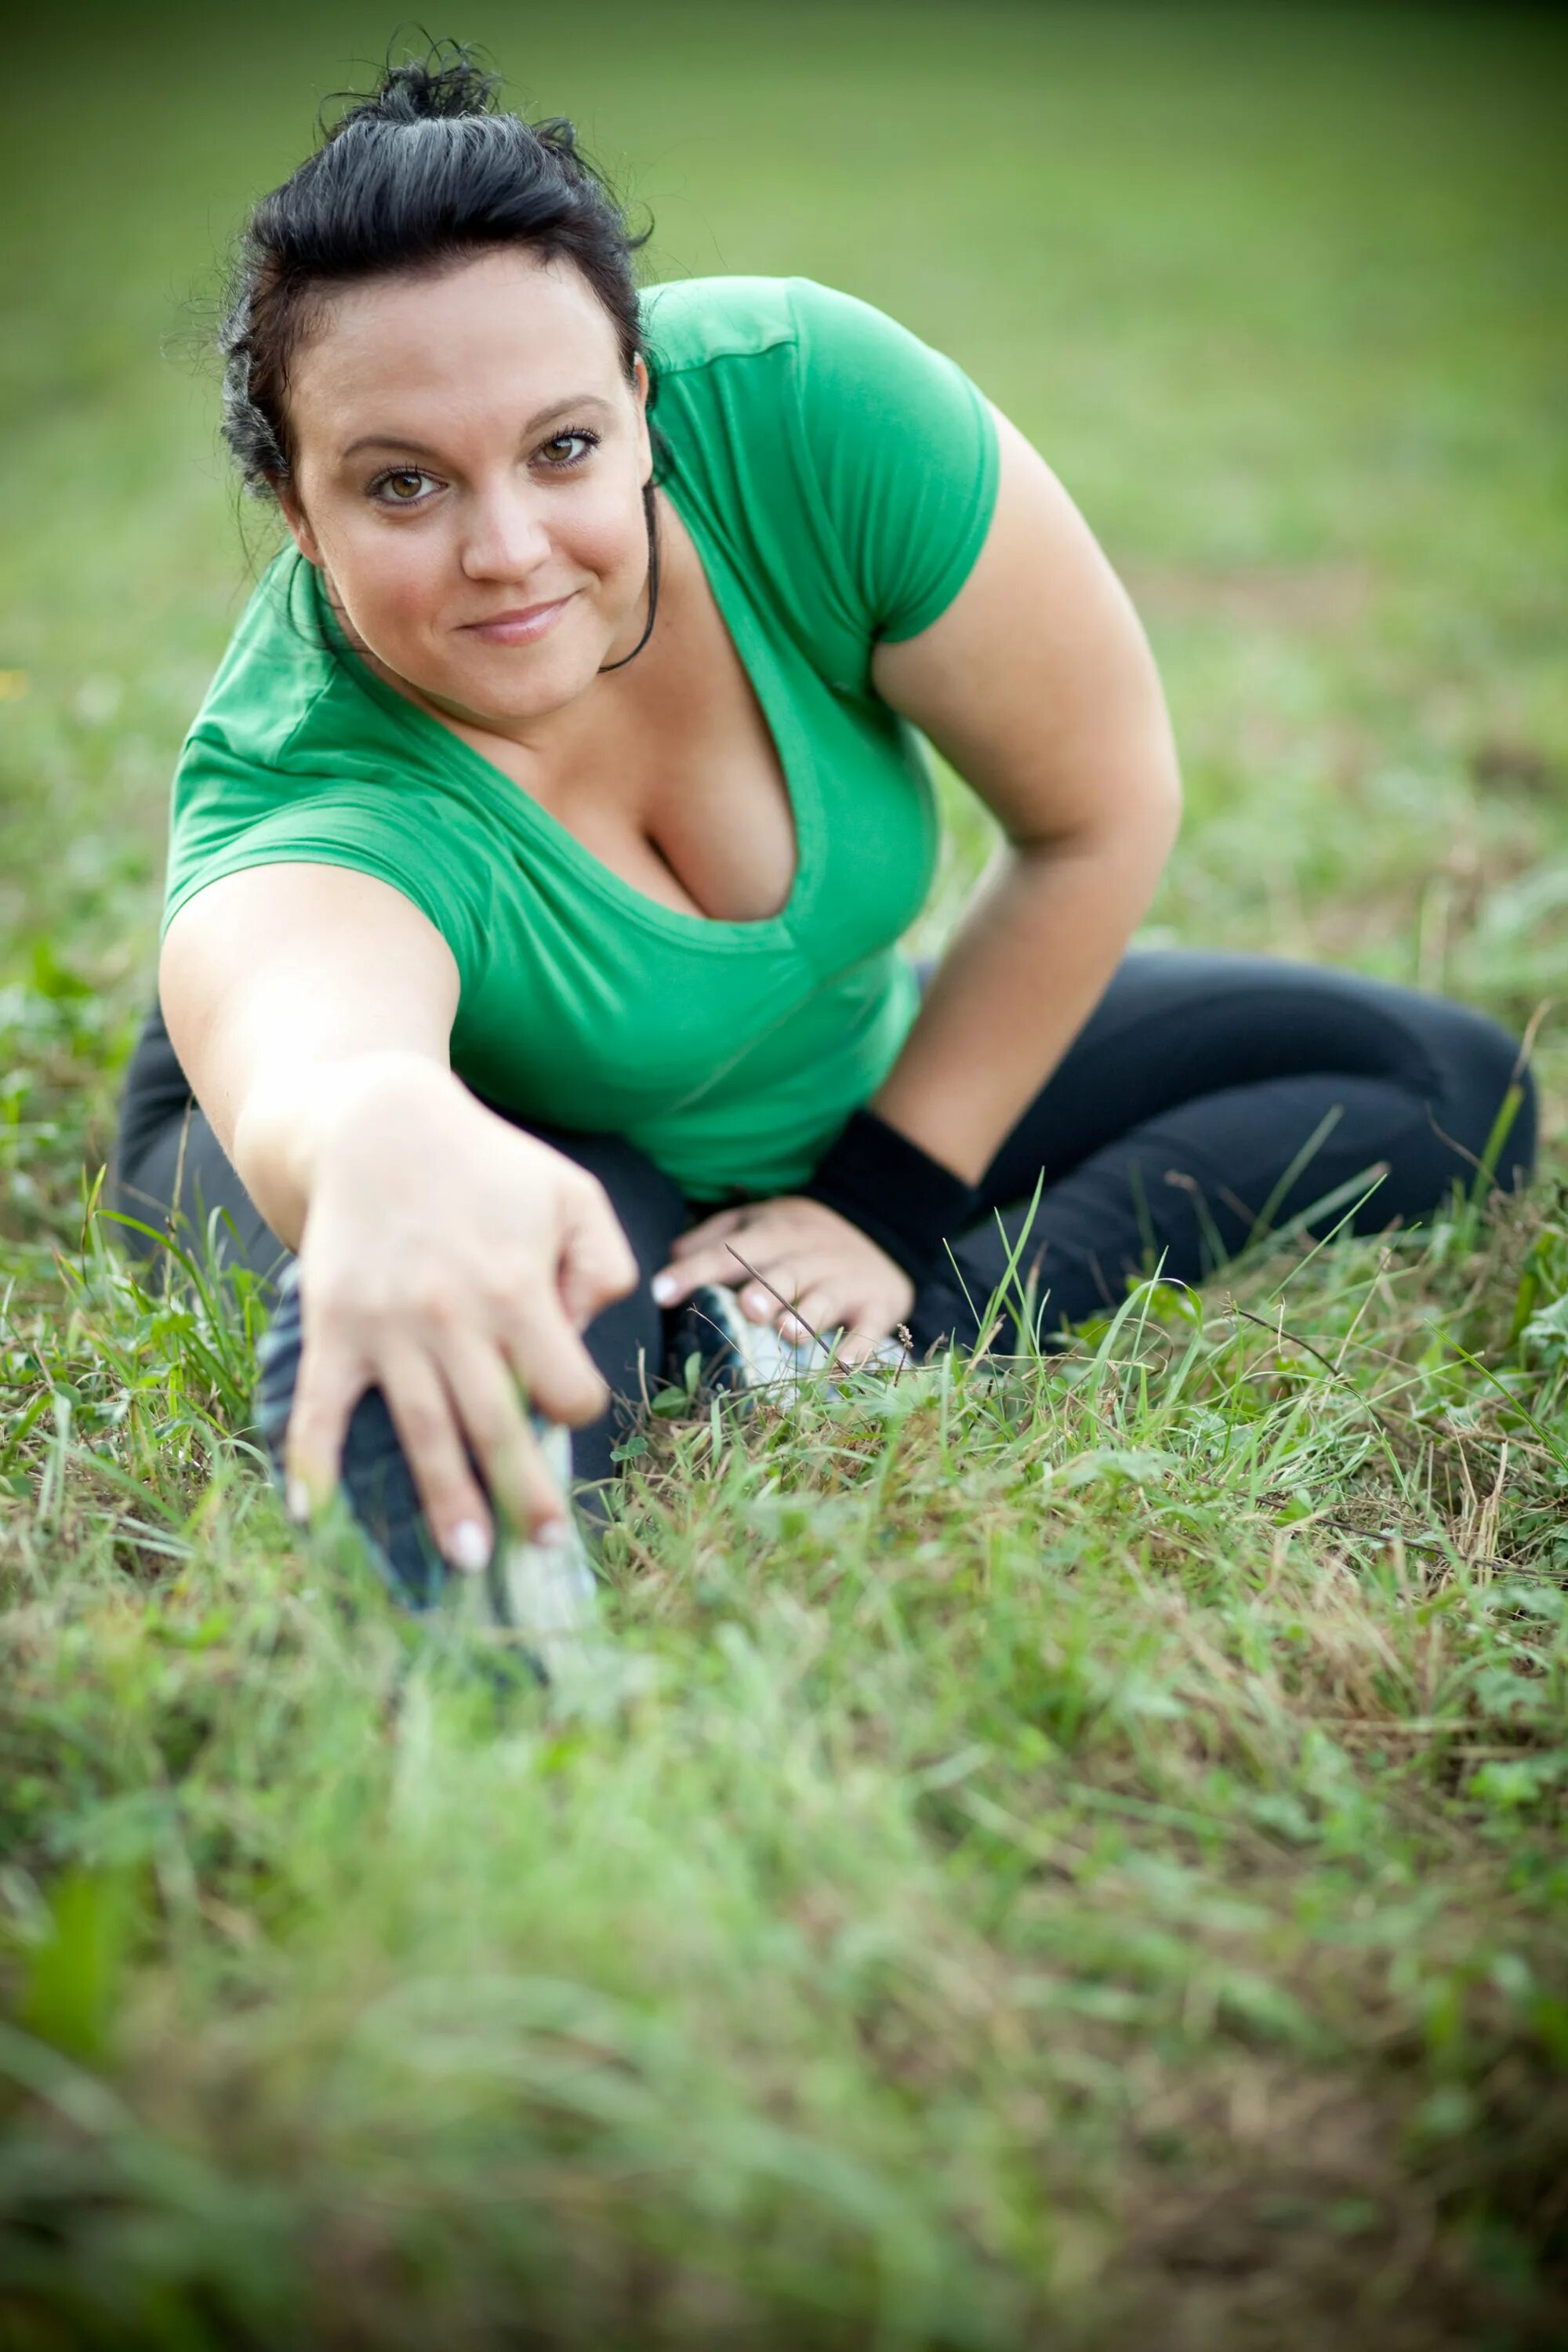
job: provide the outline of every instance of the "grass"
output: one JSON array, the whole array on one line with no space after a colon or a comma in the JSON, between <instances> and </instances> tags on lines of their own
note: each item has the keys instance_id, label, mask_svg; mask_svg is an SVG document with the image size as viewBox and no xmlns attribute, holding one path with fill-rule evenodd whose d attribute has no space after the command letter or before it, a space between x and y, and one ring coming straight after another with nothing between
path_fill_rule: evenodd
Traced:
<instances>
[{"instance_id":1,"label":"grass","mask_svg":"<svg viewBox=\"0 0 1568 2352\"><path fill-rule=\"evenodd\" d=\"M1561 439L1561 39L1546 17L1413 12L679 7L535 22L479 6L465 20L541 105L570 110L658 215L655 272L797 268L869 295L955 352L1057 462L1136 592L1162 658L1185 754L1192 815L1147 934L1319 956L1464 994L1521 1027L1538 1012L1549 1147L1533 1194L1489 1215L1461 1200L1428 1232L1261 1249L1195 1297L1152 1279L1062 1358L917 1368L752 1416L650 1419L604 1559L612 1659L584 1684L545 1696L393 1615L345 1539L300 1549L247 1440L258 1301L204 1281L199 1242L170 1297L142 1287L94 1203L119 1076L152 982L167 772L247 580L212 439L213 388L158 353L246 197L295 159L315 100L390 29L364 9L282 10L262 38L221 11L102 14L18 36L4 95L13 240L0 281L8 523L0 562L0 2346L333 2346L1170 2347L1173 2352L1552 2347L1568 2331L1568 1198L1563 1183L1568 815ZM952 786L952 850L924 940L949 923L984 835Z\"/></svg>"}]
</instances>

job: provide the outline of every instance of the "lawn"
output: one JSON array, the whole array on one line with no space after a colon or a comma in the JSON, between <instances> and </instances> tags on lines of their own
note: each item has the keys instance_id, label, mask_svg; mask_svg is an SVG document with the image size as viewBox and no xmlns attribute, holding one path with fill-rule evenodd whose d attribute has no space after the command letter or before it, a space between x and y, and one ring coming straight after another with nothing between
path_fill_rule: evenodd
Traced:
<instances>
[{"instance_id":1,"label":"lawn","mask_svg":"<svg viewBox=\"0 0 1568 2352\"><path fill-rule=\"evenodd\" d=\"M1190 816L1145 935L1329 960L1463 995L1538 1035L1548 1149L1530 1197L1367 1240L1273 1238L1195 1298L1150 1280L1065 1356L973 1367L951 1360L754 1413L651 1420L604 1554L605 1658L554 1694L500 1673L469 1634L396 1619L342 1540L301 1547L247 1440L258 1301L204 1279L199 1240L167 1299L139 1286L94 1204L121 1071L152 986L172 761L269 539L226 483L203 344L223 247L245 204L304 151L317 100L384 47L394 16L293 0L268 12L72 7L10 33L0 109L0 386L6 527L0 548L0 2347L732 2347L1304 2352L1555 2347L1568 2339L1568 710L1561 96L1568 47L1546 13L864 5L505 10L486 0L429 27L486 41L527 105L563 112L657 223L648 275L801 271L866 295L954 354L1053 460L1133 589L1163 664L1184 757ZM952 850L921 938L938 944L985 842L951 779Z\"/></svg>"}]
</instances>

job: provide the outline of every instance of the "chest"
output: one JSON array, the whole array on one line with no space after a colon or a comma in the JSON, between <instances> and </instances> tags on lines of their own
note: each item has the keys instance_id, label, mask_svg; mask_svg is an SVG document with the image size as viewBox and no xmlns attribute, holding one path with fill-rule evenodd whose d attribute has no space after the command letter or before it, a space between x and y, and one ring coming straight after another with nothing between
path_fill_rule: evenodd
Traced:
<instances>
[{"instance_id":1,"label":"chest","mask_svg":"<svg viewBox=\"0 0 1568 2352\"><path fill-rule=\"evenodd\" d=\"M485 755L547 809L583 846L621 880L661 906L692 916L730 922L763 921L778 914L791 897L799 857L796 824L782 757L759 695L685 530L667 508L666 573L653 638L626 672L622 690L605 698L594 727L549 773L512 758L490 738Z\"/></svg>"}]
</instances>

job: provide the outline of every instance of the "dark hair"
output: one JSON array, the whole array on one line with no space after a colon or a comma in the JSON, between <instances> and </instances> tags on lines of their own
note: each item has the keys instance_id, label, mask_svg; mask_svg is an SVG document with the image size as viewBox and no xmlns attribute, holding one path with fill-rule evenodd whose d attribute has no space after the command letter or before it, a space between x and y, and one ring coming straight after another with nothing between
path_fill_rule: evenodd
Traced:
<instances>
[{"instance_id":1,"label":"dark hair","mask_svg":"<svg viewBox=\"0 0 1568 2352\"><path fill-rule=\"evenodd\" d=\"M498 79L477 66L468 47L447 42L432 45L424 59L387 65L374 94L339 93L352 103L288 179L257 204L243 231L218 334L224 366L222 431L249 491L264 496L293 471L287 401L289 362L310 323L311 303L327 289L392 273L437 268L497 247L523 244L545 259L570 258L588 282L614 322L626 375L644 347L632 257L652 232L631 236L621 205L596 169L577 148L574 124L561 117L531 123L497 105ZM656 473L663 451L655 436Z\"/></svg>"}]
</instances>

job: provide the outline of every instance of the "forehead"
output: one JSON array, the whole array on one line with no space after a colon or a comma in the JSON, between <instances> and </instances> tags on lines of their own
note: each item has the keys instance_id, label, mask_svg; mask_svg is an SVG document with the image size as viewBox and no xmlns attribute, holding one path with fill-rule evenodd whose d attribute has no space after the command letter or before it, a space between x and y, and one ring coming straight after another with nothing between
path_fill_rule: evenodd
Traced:
<instances>
[{"instance_id":1,"label":"forehead","mask_svg":"<svg viewBox=\"0 0 1568 2352\"><path fill-rule=\"evenodd\" d=\"M569 260L544 261L522 248L503 248L433 270L398 273L330 291L315 309L290 367L290 405L300 422L396 393L400 407L426 400L466 404L504 386L509 398L540 404L554 388L600 383L608 394L621 379L619 343L614 321L584 277Z\"/></svg>"}]
</instances>

